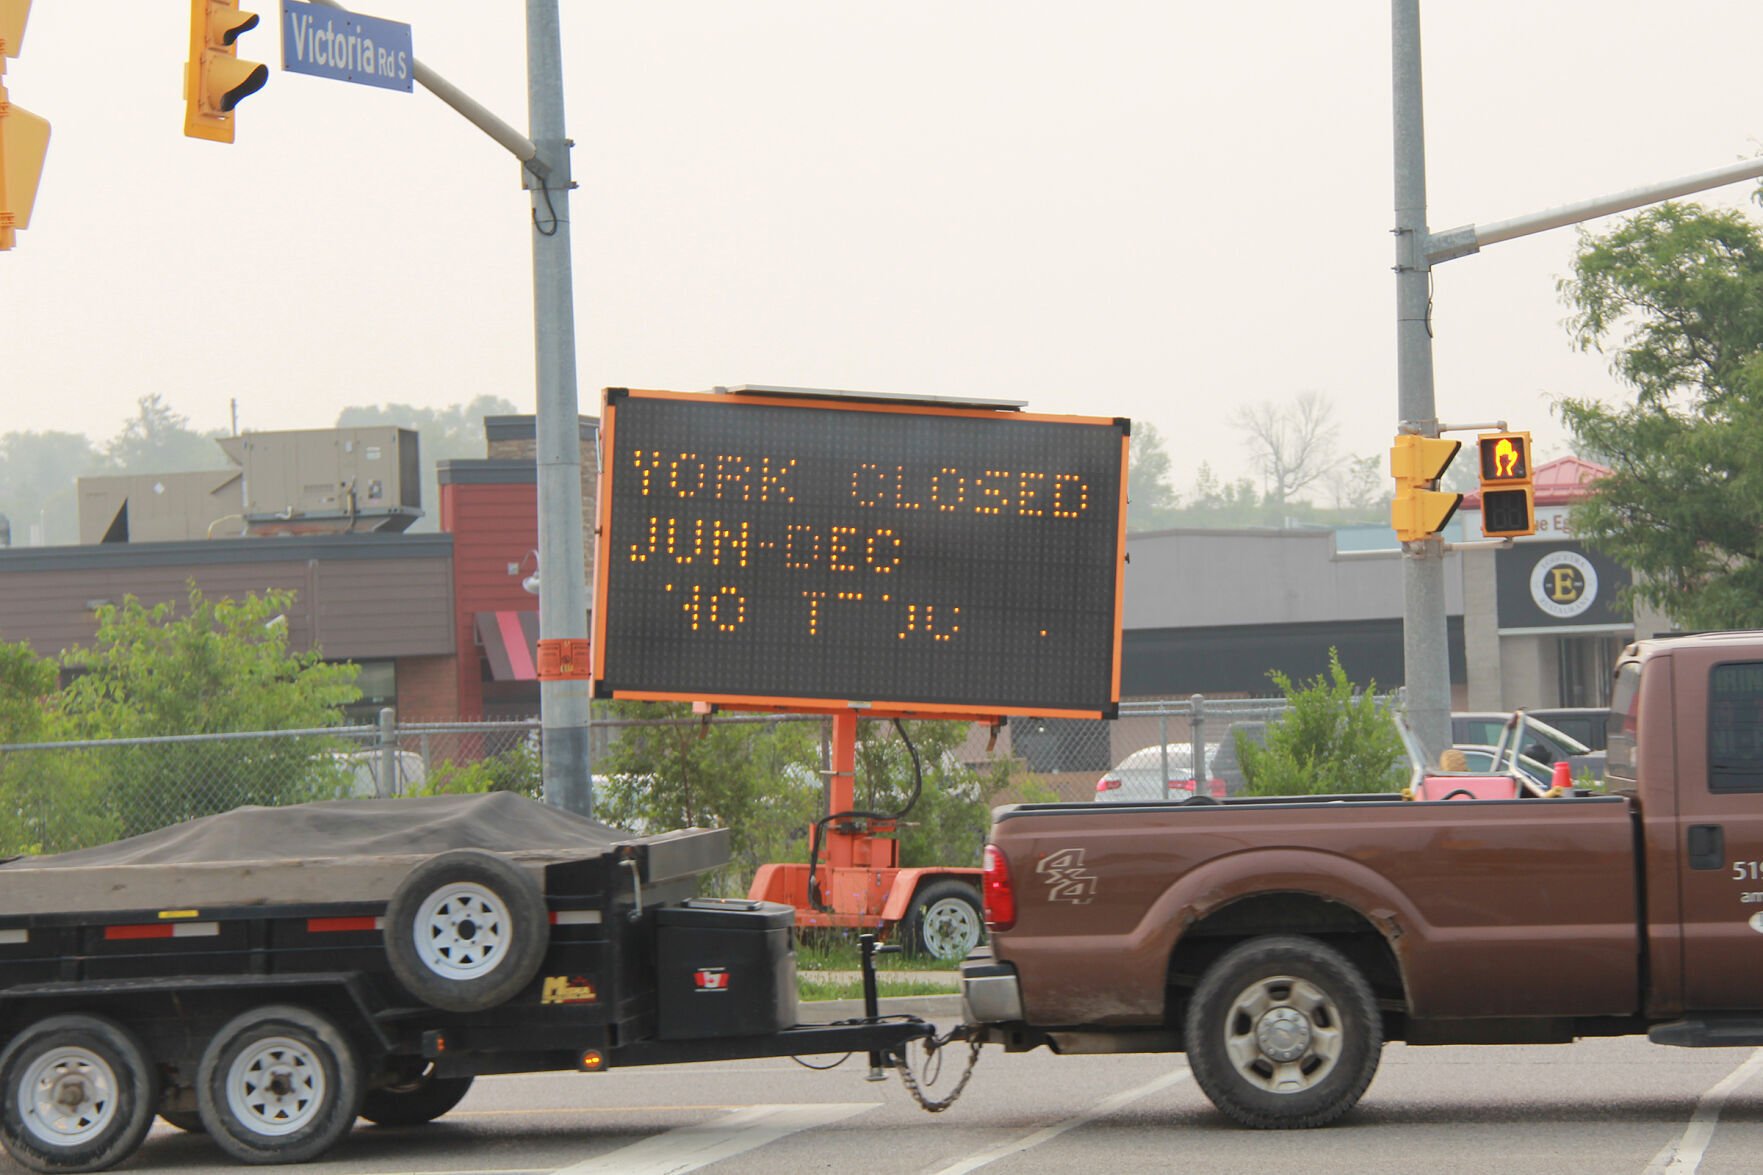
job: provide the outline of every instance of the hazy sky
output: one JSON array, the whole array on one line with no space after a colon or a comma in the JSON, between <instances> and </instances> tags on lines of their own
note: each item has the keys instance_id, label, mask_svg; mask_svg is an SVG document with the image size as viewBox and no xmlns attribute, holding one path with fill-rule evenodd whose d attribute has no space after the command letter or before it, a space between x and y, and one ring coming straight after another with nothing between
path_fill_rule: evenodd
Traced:
<instances>
[{"instance_id":1,"label":"hazy sky","mask_svg":"<svg viewBox=\"0 0 1763 1175\"><path fill-rule=\"evenodd\" d=\"M1232 406L1316 390L1336 402L1346 449L1382 453L1395 422L1389 5L1371 0L1237 4L941 0L884 4L795 0L624 4L563 0L565 91L577 189L572 202L579 383L585 413L606 385L691 389L758 383L1022 399L1038 410L1132 416L1158 425L1175 456L1178 491L1203 459L1227 474L1243 456ZM269 85L243 104L231 147L181 135L187 3L39 0L5 85L55 128L32 226L0 260L0 431L66 429L110 437L142 394L160 393L199 428L225 428L234 397L243 429L328 427L345 404L395 401L440 407L493 392L530 410L534 398L529 211L513 158L423 90L403 94L282 72L279 4L265 2L240 54L272 65ZM1763 129L1763 4L1627 0L1481 0L1422 4L1431 226L1493 221L1714 167L1757 153ZM1505 418L1536 433L1542 460L1567 451L1548 399L1613 391L1605 358L1571 350L1555 282L1568 271L1575 235L1560 229L1443 265L1435 273L1437 405L1446 420ZM361 11L413 24L416 56L517 126L526 128L524 6L512 0L378 0ZM1742 204L1742 184L1710 198Z\"/></svg>"}]
</instances>

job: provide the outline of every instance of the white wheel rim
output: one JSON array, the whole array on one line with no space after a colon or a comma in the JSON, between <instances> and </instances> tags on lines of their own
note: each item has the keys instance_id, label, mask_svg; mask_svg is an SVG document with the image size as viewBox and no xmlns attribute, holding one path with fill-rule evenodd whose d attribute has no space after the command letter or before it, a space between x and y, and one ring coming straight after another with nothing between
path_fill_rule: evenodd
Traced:
<instances>
[{"instance_id":1,"label":"white wheel rim","mask_svg":"<svg viewBox=\"0 0 1763 1175\"><path fill-rule=\"evenodd\" d=\"M227 1079L227 1101L234 1118L254 1133L267 1136L284 1136L300 1130L312 1122L324 1108L329 1086L321 1059L309 1044L287 1037L268 1037L253 1042L232 1062Z\"/></svg>"},{"instance_id":2,"label":"white wheel rim","mask_svg":"<svg viewBox=\"0 0 1763 1175\"><path fill-rule=\"evenodd\" d=\"M17 1091L17 1107L23 1124L33 1136L53 1146L70 1147L89 1142L107 1129L116 1116L119 1080L113 1067L95 1051L66 1045L46 1051L30 1065Z\"/></svg>"},{"instance_id":3,"label":"white wheel rim","mask_svg":"<svg viewBox=\"0 0 1763 1175\"><path fill-rule=\"evenodd\" d=\"M509 909L501 897L483 885L461 881L441 887L425 898L417 912L412 929L419 958L431 972L446 979L464 981L476 979L495 971L507 954L512 936L512 921Z\"/></svg>"},{"instance_id":4,"label":"white wheel rim","mask_svg":"<svg viewBox=\"0 0 1763 1175\"><path fill-rule=\"evenodd\" d=\"M1345 1042L1340 1013L1333 1000L1320 988L1306 980L1290 976L1269 976L1247 985L1232 1002L1224 1024L1225 1049L1238 1075L1259 1089L1276 1094L1297 1094L1315 1087L1333 1072Z\"/></svg>"},{"instance_id":5,"label":"white wheel rim","mask_svg":"<svg viewBox=\"0 0 1763 1175\"><path fill-rule=\"evenodd\" d=\"M959 898L943 898L927 907L923 915L921 936L929 954L940 959L963 959L978 943L980 935L979 918L969 903Z\"/></svg>"}]
</instances>

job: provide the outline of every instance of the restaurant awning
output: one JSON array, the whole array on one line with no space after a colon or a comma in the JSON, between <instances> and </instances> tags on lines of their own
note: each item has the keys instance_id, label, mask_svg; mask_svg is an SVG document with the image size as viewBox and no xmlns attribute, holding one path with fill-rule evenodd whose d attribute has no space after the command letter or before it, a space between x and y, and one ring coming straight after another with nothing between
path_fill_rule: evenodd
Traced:
<instances>
[{"instance_id":1,"label":"restaurant awning","mask_svg":"<svg viewBox=\"0 0 1763 1175\"><path fill-rule=\"evenodd\" d=\"M492 679L499 681L537 681L536 652L539 633L539 616L537 612L496 611L475 613L476 634L491 668Z\"/></svg>"}]
</instances>

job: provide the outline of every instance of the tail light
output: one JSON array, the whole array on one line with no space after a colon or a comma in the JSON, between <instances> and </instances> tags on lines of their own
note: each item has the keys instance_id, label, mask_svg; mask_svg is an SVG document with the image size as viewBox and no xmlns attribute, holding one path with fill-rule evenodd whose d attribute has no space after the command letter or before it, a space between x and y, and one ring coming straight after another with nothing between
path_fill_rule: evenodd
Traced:
<instances>
[{"instance_id":1,"label":"tail light","mask_svg":"<svg viewBox=\"0 0 1763 1175\"><path fill-rule=\"evenodd\" d=\"M1115 775L1105 775L1098 780L1095 790L1099 793L1118 789L1121 785L1121 779Z\"/></svg>"},{"instance_id":2,"label":"tail light","mask_svg":"<svg viewBox=\"0 0 1763 1175\"><path fill-rule=\"evenodd\" d=\"M982 879L983 888L984 919L989 930L1011 930L1016 920L1016 903L1008 864L1002 852L995 845L987 844L984 850Z\"/></svg>"}]
</instances>

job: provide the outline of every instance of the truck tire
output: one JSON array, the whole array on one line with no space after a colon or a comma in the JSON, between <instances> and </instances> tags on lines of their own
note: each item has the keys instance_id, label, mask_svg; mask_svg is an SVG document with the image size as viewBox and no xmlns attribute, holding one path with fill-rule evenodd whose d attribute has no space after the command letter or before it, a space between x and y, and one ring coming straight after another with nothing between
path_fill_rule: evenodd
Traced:
<instances>
[{"instance_id":1,"label":"truck tire","mask_svg":"<svg viewBox=\"0 0 1763 1175\"><path fill-rule=\"evenodd\" d=\"M19 1163L37 1172L87 1172L107 1169L131 1155L145 1136L158 1102L158 1073L138 1038L124 1026L102 1017L74 1014L51 1017L21 1031L0 1056L0 1142Z\"/></svg>"},{"instance_id":2,"label":"truck tire","mask_svg":"<svg viewBox=\"0 0 1763 1175\"><path fill-rule=\"evenodd\" d=\"M442 853L414 869L394 893L385 918L386 947L392 972L408 991L430 1006L457 1012L478 1011L499 1005L527 985L541 966L548 946L549 924L544 898L534 877L496 854L470 849Z\"/></svg>"},{"instance_id":3,"label":"truck tire","mask_svg":"<svg viewBox=\"0 0 1763 1175\"><path fill-rule=\"evenodd\" d=\"M423 1125L445 1114L460 1102L472 1086L473 1077L442 1077L435 1075L432 1066L426 1066L414 1076L368 1091L363 1101L360 1116L378 1125L392 1127Z\"/></svg>"},{"instance_id":4,"label":"truck tire","mask_svg":"<svg viewBox=\"0 0 1763 1175\"><path fill-rule=\"evenodd\" d=\"M915 895L906 918L901 922L903 946L908 954L951 960L962 960L981 942L984 924L980 897L971 885L952 879L943 879L925 886Z\"/></svg>"},{"instance_id":5,"label":"truck tire","mask_svg":"<svg viewBox=\"0 0 1763 1175\"><path fill-rule=\"evenodd\" d=\"M198 1071L197 1093L201 1119L215 1142L232 1157L248 1164L304 1162L322 1154L349 1132L360 1108L363 1082L357 1052L343 1032L328 1018L305 1008L271 1004L239 1015L218 1031L205 1050Z\"/></svg>"},{"instance_id":6,"label":"truck tire","mask_svg":"<svg viewBox=\"0 0 1763 1175\"><path fill-rule=\"evenodd\" d=\"M1190 1067L1198 1085L1220 1111L1240 1125L1260 1129L1308 1128L1326 1125L1352 1109L1375 1075L1383 1039L1381 1021L1372 991L1356 967L1334 948L1309 937L1282 935L1250 939L1227 952L1205 972L1188 1005L1183 1035Z\"/></svg>"}]
</instances>

